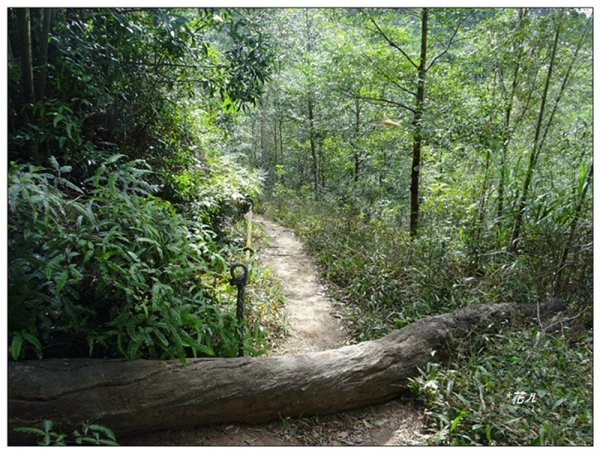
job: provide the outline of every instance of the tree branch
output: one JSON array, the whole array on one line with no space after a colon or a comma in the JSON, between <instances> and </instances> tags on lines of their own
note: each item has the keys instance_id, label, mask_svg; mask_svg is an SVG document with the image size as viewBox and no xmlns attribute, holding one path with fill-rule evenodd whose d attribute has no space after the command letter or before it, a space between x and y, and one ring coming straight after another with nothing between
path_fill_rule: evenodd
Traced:
<instances>
[{"instance_id":1,"label":"tree branch","mask_svg":"<svg viewBox=\"0 0 600 453\"><path fill-rule=\"evenodd\" d=\"M445 49L439 54L434 58L432 60L425 70L427 72L436 62L436 61L448 52L456 36L461 25L468 17L472 15L471 13L470 13L466 15L462 17L462 18L457 25L452 36L450 38Z\"/></svg>"},{"instance_id":2,"label":"tree branch","mask_svg":"<svg viewBox=\"0 0 600 453\"><path fill-rule=\"evenodd\" d=\"M406 88L400 84L397 80L395 80L385 72L380 69L379 67L375 66L373 66L376 72L383 77L389 82L393 84L399 88L403 91L415 97L416 97L416 92ZM371 60L370 62L369 60L368 64L372 64Z\"/></svg>"},{"instance_id":3,"label":"tree branch","mask_svg":"<svg viewBox=\"0 0 600 453\"><path fill-rule=\"evenodd\" d=\"M378 33L388 42L388 44L396 49L416 68L418 68L418 66L402 48L397 44L390 39L381 29L372 17L369 14L369 18L373 24L377 29Z\"/></svg>"},{"instance_id":4,"label":"tree branch","mask_svg":"<svg viewBox=\"0 0 600 453\"><path fill-rule=\"evenodd\" d=\"M369 101L376 102L385 103L397 106L403 108L412 112L413 113L415 113L415 109L404 104L399 102L386 99L378 98L363 96L357 96L358 98Z\"/></svg>"},{"instance_id":5,"label":"tree branch","mask_svg":"<svg viewBox=\"0 0 600 453\"><path fill-rule=\"evenodd\" d=\"M392 78L386 74L381 73L382 76L391 83L403 91L415 97L418 95L414 92L404 87L397 81Z\"/></svg>"},{"instance_id":6,"label":"tree branch","mask_svg":"<svg viewBox=\"0 0 600 453\"><path fill-rule=\"evenodd\" d=\"M339 89L342 93L350 96L356 98L368 101L388 104L403 108L412 112L415 113L415 109L404 104L400 102L387 99L379 98L368 96L363 96L343 89Z\"/></svg>"}]
</instances>

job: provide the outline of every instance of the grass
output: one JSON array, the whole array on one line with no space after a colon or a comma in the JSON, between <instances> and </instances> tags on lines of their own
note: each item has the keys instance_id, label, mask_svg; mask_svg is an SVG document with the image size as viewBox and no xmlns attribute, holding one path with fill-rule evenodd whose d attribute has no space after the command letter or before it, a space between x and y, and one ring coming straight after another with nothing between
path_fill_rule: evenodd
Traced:
<instances>
[{"instance_id":1,"label":"grass","mask_svg":"<svg viewBox=\"0 0 600 453\"><path fill-rule=\"evenodd\" d=\"M592 400L592 335L578 333L568 326L563 332L548 333L537 328L503 332L471 338L465 341L448 364L431 363L411 384L411 389L426 409L428 430L432 433L431 443L441 445L593 445Z\"/></svg>"},{"instance_id":2,"label":"grass","mask_svg":"<svg viewBox=\"0 0 600 453\"><path fill-rule=\"evenodd\" d=\"M547 261L553 255L539 238L525 239L526 251L518 255L497 247L494 238L475 243L466 231L424 229L418 239L412 241L405 232L374 217L370 220L349 216L334 208L291 198L262 205L267 215L296 230L319 262L323 276L335 287L334 295L344 308L355 341L374 339L423 317L448 312L470 304L509 302L535 303L545 301L552 285L552 264ZM593 441L592 408L592 310L587 287L574 285L564 297L570 312L546 325L507 327L496 333L480 333L465 340L448 363L431 363L411 385L412 390L426 410L431 443L439 445L591 445ZM587 281L588 266L578 268L583 281ZM520 405L519 392L524 392L524 400Z\"/></svg>"}]
</instances>

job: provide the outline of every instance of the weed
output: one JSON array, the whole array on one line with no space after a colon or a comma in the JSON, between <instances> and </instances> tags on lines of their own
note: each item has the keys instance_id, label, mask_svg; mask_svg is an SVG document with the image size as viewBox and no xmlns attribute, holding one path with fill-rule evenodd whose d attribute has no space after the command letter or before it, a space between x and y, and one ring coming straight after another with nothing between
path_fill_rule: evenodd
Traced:
<instances>
[{"instance_id":1,"label":"weed","mask_svg":"<svg viewBox=\"0 0 600 453\"><path fill-rule=\"evenodd\" d=\"M41 424L41 428L35 427L25 427L15 428L15 431L25 434L36 436L39 440L37 445L44 446L88 445L118 446L117 440L112 430L102 425L86 423L76 430L71 433L70 435L54 431L54 422L51 420L43 420Z\"/></svg>"}]
</instances>

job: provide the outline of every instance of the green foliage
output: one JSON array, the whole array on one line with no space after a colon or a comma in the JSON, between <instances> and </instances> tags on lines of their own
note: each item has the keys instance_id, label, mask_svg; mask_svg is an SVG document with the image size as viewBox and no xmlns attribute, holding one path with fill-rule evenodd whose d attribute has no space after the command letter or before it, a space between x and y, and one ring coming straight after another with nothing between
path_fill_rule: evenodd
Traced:
<instances>
[{"instance_id":1,"label":"green foliage","mask_svg":"<svg viewBox=\"0 0 600 453\"><path fill-rule=\"evenodd\" d=\"M39 438L38 445L43 446L89 445L118 446L117 440L112 430L102 425L86 423L69 435L57 432L53 430L55 423L51 420L44 420L41 424L41 428L31 427L25 427L15 428L15 431L25 434L33 435Z\"/></svg>"},{"instance_id":2,"label":"green foliage","mask_svg":"<svg viewBox=\"0 0 600 453\"><path fill-rule=\"evenodd\" d=\"M591 445L593 441L592 406L592 337L571 332L567 328L566 332L551 334L537 329L518 332L500 332L466 339L445 367L431 362L420 376L412 380L411 388L426 408L428 430L435 434L430 438L433 444L444 445Z\"/></svg>"},{"instance_id":3,"label":"green foliage","mask_svg":"<svg viewBox=\"0 0 600 453\"><path fill-rule=\"evenodd\" d=\"M124 161L123 156L115 155L103 163L82 188L65 179L69 167L61 167L52 159L54 175L42 169L13 164L9 173L9 204L11 219L9 226L9 334L12 358L26 357L29 346L39 355L73 355L118 356L130 358L178 358L183 362L187 356L210 355L235 356L237 345L235 315L229 306L220 302L216 289L204 283L207 279L217 280L217 285L225 285L227 268L223 249L215 240L216 234L200 219L191 221L179 215L170 203L152 195L156 188L146 181L151 169L141 161Z\"/></svg>"},{"instance_id":4,"label":"green foliage","mask_svg":"<svg viewBox=\"0 0 600 453\"><path fill-rule=\"evenodd\" d=\"M197 122L197 111L208 112L223 122L230 121L236 111L255 102L269 76L273 59L266 36L260 32L255 17L235 10L213 9L54 8L45 10L31 9L32 51L36 60L42 59L38 46L43 40L48 42L47 58L38 62L34 75L37 95L33 104L25 102L19 64L27 52L18 36L14 9L9 11L9 37L13 51L9 59L11 70L9 79L11 131L9 135L9 159L43 165L52 154L73 167L73 176L80 181L90 176L105 157L118 151L133 159L145 159L160 176L188 170L198 152L196 145L203 126ZM49 17L49 30L41 28L41 21Z\"/></svg>"},{"instance_id":5,"label":"green foliage","mask_svg":"<svg viewBox=\"0 0 600 453\"><path fill-rule=\"evenodd\" d=\"M527 241L529 254L517 255L495 248L494 238L474 243L473 231L468 228L439 225L436 231L423 230L417 240L411 240L408 234L395 226L395 216L385 218L390 205L356 214L353 209L306 202L288 195L284 198L264 205L268 213L294 228L299 232L321 264L324 275L338 288L338 296L348 307L354 335L358 340L377 338L394 328L402 327L425 316L443 313L474 303L522 302L527 303L544 300L548 292L552 290L553 277L548 271L549 262L557 266L558 258L555 245L538 243L533 237ZM568 302L575 301L581 306L589 306L587 286L581 286L581 294L573 287Z\"/></svg>"}]
</instances>

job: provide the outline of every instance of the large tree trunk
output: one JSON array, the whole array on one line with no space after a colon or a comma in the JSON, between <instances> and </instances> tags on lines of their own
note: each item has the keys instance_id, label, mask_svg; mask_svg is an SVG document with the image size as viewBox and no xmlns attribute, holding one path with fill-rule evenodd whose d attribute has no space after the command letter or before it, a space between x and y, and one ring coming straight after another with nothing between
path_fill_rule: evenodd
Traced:
<instances>
[{"instance_id":1,"label":"large tree trunk","mask_svg":"<svg viewBox=\"0 0 600 453\"><path fill-rule=\"evenodd\" d=\"M467 332L484 330L508 320L532 320L539 313L546 316L560 309L558 304L533 305L511 304L469 306L449 314L425 318L379 339L337 349L292 356L257 358L193 359L185 367L176 361L73 359L54 359L9 363L8 407L9 411L9 439L11 444L29 442L13 431L15 427L36 425L44 419L53 419L56 429L66 431L86 421L92 421L113 429L117 436L157 430L178 430L206 424L237 422L256 423L276 419L280 416L294 416L332 413L390 400L406 391L408 379L418 374L432 358L432 353L436 350L435 361L443 360L458 339L464 339Z\"/></svg>"}]
</instances>

